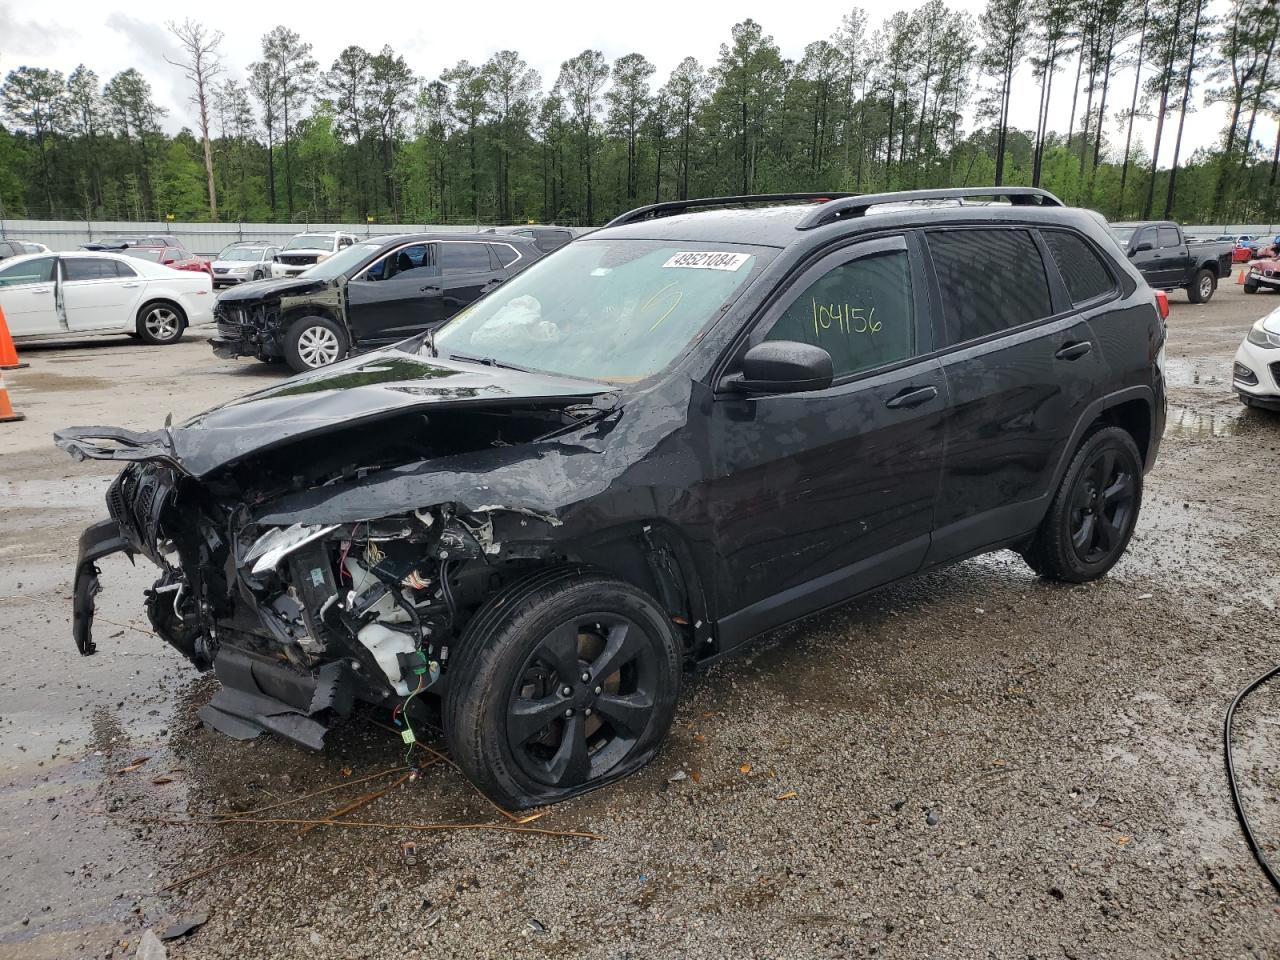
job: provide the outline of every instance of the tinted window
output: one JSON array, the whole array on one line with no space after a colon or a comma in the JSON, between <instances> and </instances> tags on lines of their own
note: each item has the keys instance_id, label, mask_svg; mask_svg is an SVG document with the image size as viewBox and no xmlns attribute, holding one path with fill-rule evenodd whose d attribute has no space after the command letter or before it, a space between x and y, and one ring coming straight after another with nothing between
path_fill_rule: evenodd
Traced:
<instances>
[{"instance_id":1,"label":"tinted window","mask_svg":"<svg viewBox=\"0 0 1280 960\"><path fill-rule=\"evenodd\" d=\"M1180 240L1178 232L1175 228L1169 227L1160 227L1158 230L1158 246L1163 247L1173 247L1180 245Z\"/></svg>"},{"instance_id":2,"label":"tinted window","mask_svg":"<svg viewBox=\"0 0 1280 960\"><path fill-rule=\"evenodd\" d=\"M930 233L928 240L941 292L948 342L954 344L976 339L1049 316L1053 312L1046 273L1039 251L1030 234L1024 230L974 229Z\"/></svg>"},{"instance_id":3,"label":"tinted window","mask_svg":"<svg viewBox=\"0 0 1280 960\"><path fill-rule=\"evenodd\" d=\"M1113 289L1113 282L1104 264L1088 243L1075 234L1059 231L1046 231L1042 234L1066 285L1072 301L1078 304L1106 294Z\"/></svg>"},{"instance_id":4,"label":"tinted window","mask_svg":"<svg viewBox=\"0 0 1280 960\"><path fill-rule=\"evenodd\" d=\"M488 272L491 268L487 244L475 242L443 242L438 245L437 259L442 273Z\"/></svg>"},{"instance_id":5,"label":"tinted window","mask_svg":"<svg viewBox=\"0 0 1280 960\"><path fill-rule=\"evenodd\" d=\"M0 269L0 286L9 286L32 283L50 282L53 278L53 274L57 258L51 256L21 262L5 266Z\"/></svg>"},{"instance_id":6,"label":"tinted window","mask_svg":"<svg viewBox=\"0 0 1280 960\"><path fill-rule=\"evenodd\" d=\"M518 254L512 246L505 244L493 244L492 249L499 261L504 267L509 266L518 258Z\"/></svg>"},{"instance_id":7,"label":"tinted window","mask_svg":"<svg viewBox=\"0 0 1280 960\"><path fill-rule=\"evenodd\" d=\"M866 256L833 268L811 284L786 310L769 332L765 339L806 342L826 349L832 357L834 374L837 378L908 358L916 353L914 316L908 256L904 250Z\"/></svg>"},{"instance_id":8,"label":"tinted window","mask_svg":"<svg viewBox=\"0 0 1280 960\"><path fill-rule=\"evenodd\" d=\"M380 280L389 279L413 271L423 271L430 268L429 244L421 243L405 247L388 255L370 267L364 278L371 280Z\"/></svg>"},{"instance_id":9,"label":"tinted window","mask_svg":"<svg viewBox=\"0 0 1280 960\"><path fill-rule=\"evenodd\" d=\"M136 277L137 273L132 267L122 261L116 260L110 262L114 265L115 275L121 277Z\"/></svg>"},{"instance_id":10,"label":"tinted window","mask_svg":"<svg viewBox=\"0 0 1280 960\"><path fill-rule=\"evenodd\" d=\"M68 281L114 279L117 275L114 262L110 260L91 258L65 258L63 262L63 271L64 279Z\"/></svg>"}]
</instances>

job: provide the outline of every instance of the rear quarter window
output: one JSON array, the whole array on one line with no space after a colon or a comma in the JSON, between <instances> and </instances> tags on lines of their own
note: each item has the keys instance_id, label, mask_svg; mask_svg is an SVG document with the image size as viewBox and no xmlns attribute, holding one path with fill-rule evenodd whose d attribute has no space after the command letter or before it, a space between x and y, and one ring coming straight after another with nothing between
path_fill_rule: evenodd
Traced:
<instances>
[{"instance_id":1,"label":"rear quarter window","mask_svg":"<svg viewBox=\"0 0 1280 960\"><path fill-rule=\"evenodd\" d=\"M1116 287L1111 275L1101 258L1084 239L1072 233L1058 230L1050 230L1041 232L1067 288L1073 304L1080 304L1107 295Z\"/></svg>"},{"instance_id":2,"label":"rear quarter window","mask_svg":"<svg viewBox=\"0 0 1280 960\"><path fill-rule=\"evenodd\" d=\"M1046 271L1039 249L1029 231L1021 229L964 229L930 232L927 240L940 290L948 345L952 345L982 338L1050 316L1053 310Z\"/></svg>"}]
</instances>

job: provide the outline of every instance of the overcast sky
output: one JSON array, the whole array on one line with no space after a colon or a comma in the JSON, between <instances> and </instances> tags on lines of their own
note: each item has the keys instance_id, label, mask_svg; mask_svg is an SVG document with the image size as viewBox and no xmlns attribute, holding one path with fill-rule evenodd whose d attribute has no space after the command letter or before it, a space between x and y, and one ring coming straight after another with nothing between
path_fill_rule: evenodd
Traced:
<instances>
[{"instance_id":1,"label":"overcast sky","mask_svg":"<svg viewBox=\"0 0 1280 960\"><path fill-rule=\"evenodd\" d=\"M170 112L164 124L171 131L194 124L182 75L163 58L177 56L160 11L185 11L224 33L223 52L229 75L243 79L246 66L260 56L260 36L281 21L302 35L325 70L344 46L357 43L374 52L389 42L420 76L433 78L462 57L480 64L498 49L514 48L541 74L546 88L554 81L562 61L589 47L601 50L611 60L637 50L657 65L659 83L684 56L693 55L705 66L713 63L734 22L751 16L775 39L785 57L799 59L807 42L830 36L852 4L819 0L802 0L781 6L775 2L698 3L687 0L642 0L633 15L621 15L630 5L612 0L558 0L554 3L500 0L472 3L360 5L347 2L173 4L103 0L67 0L38 4L25 0L0 0L0 73L21 65L44 66L68 73L80 62L95 70L104 82L118 71L136 66L151 81L157 101ZM1188 116L1181 157L1216 140L1226 119L1223 106L1204 107L1197 90L1195 112ZM1016 79L1011 122L1024 129L1034 128L1039 93L1025 62ZM1070 112L1074 64L1055 81L1050 126L1062 132ZM1128 104L1133 82L1132 71L1115 76L1108 97L1108 115ZM919 4L902 0L866 4L873 20ZM950 6L979 15L985 0L953 0ZM1266 144L1275 136L1275 123L1260 121L1255 136ZM1172 157L1174 131L1167 128L1160 159L1166 166ZM1137 127L1144 143L1151 144L1154 123ZM1122 142L1123 131L1109 119L1111 142ZM1226 0L1214 0L1213 9L1225 9Z\"/></svg>"}]
</instances>

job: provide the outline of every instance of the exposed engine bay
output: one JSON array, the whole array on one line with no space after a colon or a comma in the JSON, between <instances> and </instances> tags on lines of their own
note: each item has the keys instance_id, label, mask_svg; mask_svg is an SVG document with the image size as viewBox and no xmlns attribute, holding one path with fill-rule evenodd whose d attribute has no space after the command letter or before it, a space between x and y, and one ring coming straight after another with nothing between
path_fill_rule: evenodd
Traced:
<instances>
[{"instance_id":1,"label":"exposed engine bay","mask_svg":"<svg viewBox=\"0 0 1280 960\"><path fill-rule=\"evenodd\" d=\"M388 516L349 522L272 524L259 519L264 508L288 493L337 489L396 467L538 441L601 415L590 404L556 402L520 406L479 404L423 412L414 408L379 420L374 425L275 447L237 459L197 479L156 448L156 435L101 428L80 428L60 433L58 442L75 455L129 460L106 496L111 519L89 528L82 539L75 589L75 639L82 654L92 654L93 596L99 591L97 560L113 551L144 555L162 572L146 595L146 611L156 633L203 671L213 667L224 686L200 715L207 724L242 739L270 731L319 749L327 726L315 716L325 710L347 716L356 700L376 703L440 692L448 673L450 648L482 602L531 565L564 559L551 536L560 520L520 505L435 503Z\"/></svg>"}]
</instances>

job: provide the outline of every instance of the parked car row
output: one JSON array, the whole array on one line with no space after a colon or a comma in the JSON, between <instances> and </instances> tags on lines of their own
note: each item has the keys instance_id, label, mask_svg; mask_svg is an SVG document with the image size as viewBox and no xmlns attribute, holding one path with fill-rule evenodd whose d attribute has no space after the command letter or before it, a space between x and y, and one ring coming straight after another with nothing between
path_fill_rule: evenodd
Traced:
<instances>
[{"instance_id":1,"label":"parked car row","mask_svg":"<svg viewBox=\"0 0 1280 960\"><path fill-rule=\"evenodd\" d=\"M49 247L39 243L14 239L0 240L0 260L4 260L10 257L28 254L48 252Z\"/></svg>"}]
</instances>

